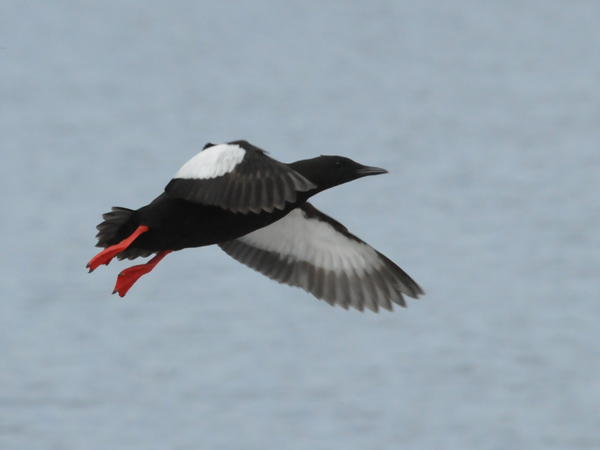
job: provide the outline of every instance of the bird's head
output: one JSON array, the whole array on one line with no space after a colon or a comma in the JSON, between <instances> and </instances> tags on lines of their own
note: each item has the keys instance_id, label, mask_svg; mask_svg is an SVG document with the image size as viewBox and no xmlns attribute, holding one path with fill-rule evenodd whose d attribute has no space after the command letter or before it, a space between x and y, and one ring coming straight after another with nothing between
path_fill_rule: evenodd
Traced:
<instances>
[{"instance_id":1,"label":"bird's head","mask_svg":"<svg viewBox=\"0 0 600 450\"><path fill-rule=\"evenodd\" d=\"M315 158L304 160L289 164L296 171L312 182L317 185L319 191L339 185L367 176L388 173L388 171L381 168L362 165L346 157L321 155Z\"/></svg>"}]
</instances>

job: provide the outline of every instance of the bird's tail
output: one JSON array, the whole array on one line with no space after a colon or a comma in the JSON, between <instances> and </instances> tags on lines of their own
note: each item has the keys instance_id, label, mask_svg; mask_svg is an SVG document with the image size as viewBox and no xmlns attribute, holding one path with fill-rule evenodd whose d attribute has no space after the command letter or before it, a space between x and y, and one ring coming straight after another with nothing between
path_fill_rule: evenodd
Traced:
<instances>
[{"instance_id":1,"label":"bird's tail","mask_svg":"<svg viewBox=\"0 0 600 450\"><path fill-rule=\"evenodd\" d=\"M131 235L136 230L139 225L134 217L135 211L127 208L117 207L112 207L110 212L103 214L104 221L96 226L98 232L96 236L98 240L96 247L106 248L117 244ZM117 255L118 259L133 259L139 257L148 256L154 252L137 248L128 248Z\"/></svg>"}]
</instances>

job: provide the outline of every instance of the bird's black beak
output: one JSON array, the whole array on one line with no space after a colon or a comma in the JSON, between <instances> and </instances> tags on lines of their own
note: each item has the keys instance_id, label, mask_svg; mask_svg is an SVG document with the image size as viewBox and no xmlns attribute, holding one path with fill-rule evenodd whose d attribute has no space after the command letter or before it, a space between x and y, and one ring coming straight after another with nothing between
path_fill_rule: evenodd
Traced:
<instances>
[{"instance_id":1,"label":"bird's black beak","mask_svg":"<svg viewBox=\"0 0 600 450\"><path fill-rule=\"evenodd\" d=\"M389 173L386 169L376 167L364 166L361 168L356 170L356 173L361 176L365 176L376 175L382 174Z\"/></svg>"}]
</instances>

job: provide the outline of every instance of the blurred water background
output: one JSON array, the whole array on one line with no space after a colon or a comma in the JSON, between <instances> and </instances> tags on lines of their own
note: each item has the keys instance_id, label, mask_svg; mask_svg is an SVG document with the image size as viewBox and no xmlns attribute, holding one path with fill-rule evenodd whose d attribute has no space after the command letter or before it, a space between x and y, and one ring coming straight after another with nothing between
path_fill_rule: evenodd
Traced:
<instances>
[{"instance_id":1,"label":"blurred water background","mask_svg":"<svg viewBox=\"0 0 600 450\"><path fill-rule=\"evenodd\" d=\"M588 0L475 1L234 1L33 1L4 1L0 6L0 448L11 449L587 449L600 448L600 224L600 2ZM343 154L365 164L386 167L391 174L357 181L319 195L313 203L398 263L423 286L428 295L403 310L377 315L333 308L299 290L274 283L230 259L217 248L189 250L170 255L123 299L110 295L118 272L129 265L115 262L88 275L84 266L95 253L95 226L112 205L140 207L158 195L178 168L208 141L221 142L245 138L286 162L322 154Z\"/></svg>"}]
</instances>

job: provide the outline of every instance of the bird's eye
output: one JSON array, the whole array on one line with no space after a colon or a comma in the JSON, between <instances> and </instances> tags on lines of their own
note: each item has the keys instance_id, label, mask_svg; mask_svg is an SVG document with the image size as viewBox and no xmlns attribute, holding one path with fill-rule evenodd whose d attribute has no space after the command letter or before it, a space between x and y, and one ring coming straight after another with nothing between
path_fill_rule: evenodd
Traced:
<instances>
[{"instance_id":1,"label":"bird's eye","mask_svg":"<svg viewBox=\"0 0 600 450\"><path fill-rule=\"evenodd\" d=\"M337 169L338 168L342 166L342 162L340 161L336 161L334 165Z\"/></svg>"}]
</instances>

